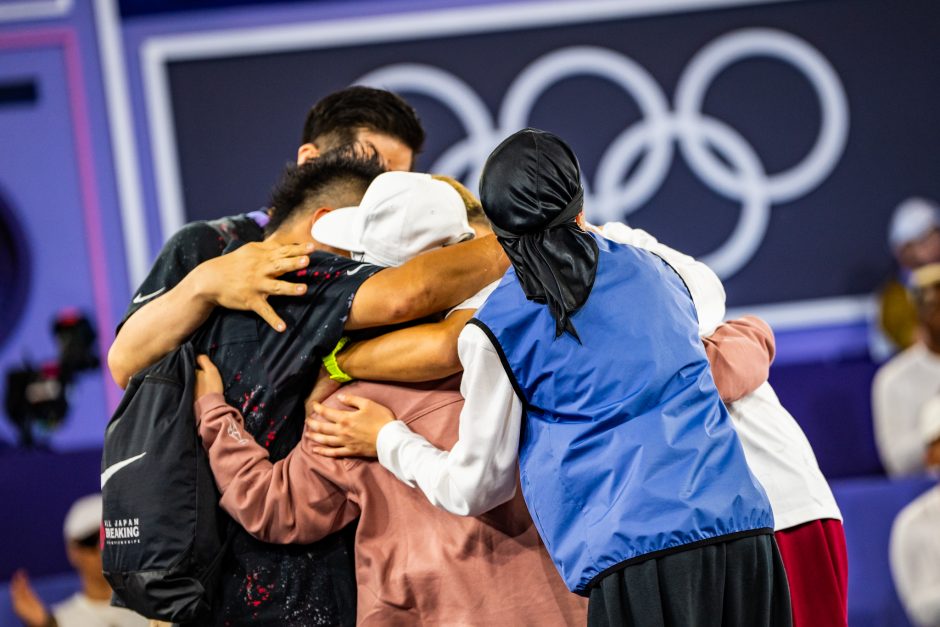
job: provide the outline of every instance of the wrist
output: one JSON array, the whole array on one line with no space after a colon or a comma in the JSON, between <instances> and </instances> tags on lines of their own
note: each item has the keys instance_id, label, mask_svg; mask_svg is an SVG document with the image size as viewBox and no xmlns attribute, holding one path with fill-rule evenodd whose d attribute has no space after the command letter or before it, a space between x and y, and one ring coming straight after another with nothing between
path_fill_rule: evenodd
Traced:
<instances>
[{"instance_id":1,"label":"wrist","mask_svg":"<svg viewBox=\"0 0 940 627\"><path fill-rule=\"evenodd\" d=\"M221 292L216 280L216 273L213 267L218 258L205 261L198 265L181 281L180 286L184 286L187 290L191 301L209 308L219 305Z\"/></svg>"},{"instance_id":2,"label":"wrist","mask_svg":"<svg viewBox=\"0 0 940 627\"><path fill-rule=\"evenodd\" d=\"M338 355L348 342L349 338L344 335L339 341L331 353L324 357L322 361L324 367L332 380L341 383L346 383L352 381L352 377L343 371L337 359Z\"/></svg>"},{"instance_id":3,"label":"wrist","mask_svg":"<svg viewBox=\"0 0 940 627\"><path fill-rule=\"evenodd\" d=\"M376 456L379 462L383 467L390 468L397 448L403 440L403 433L407 433L407 427L401 422L396 420L392 420L381 427L378 431L375 442Z\"/></svg>"},{"instance_id":4,"label":"wrist","mask_svg":"<svg viewBox=\"0 0 940 627\"><path fill-rule=\"evenodd\" d=\"M201 395L197 398L194 404L194 412L198 422L201 422L202 417L218 407L227 405L225 398L221 393L215 392L209 392Z\"/></svg>"}]
</instances>

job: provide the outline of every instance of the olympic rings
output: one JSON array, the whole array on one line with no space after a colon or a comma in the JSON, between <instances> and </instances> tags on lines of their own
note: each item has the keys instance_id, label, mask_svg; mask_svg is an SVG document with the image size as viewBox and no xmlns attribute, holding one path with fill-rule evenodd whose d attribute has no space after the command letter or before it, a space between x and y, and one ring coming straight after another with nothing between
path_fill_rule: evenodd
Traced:
<instances>
[{"instance_id":1,"label":"olympic rings","mask_svg":"<svg viewBox=\"0 0 940 627\"><path fill-rule=\"evenodd\" d=\"M466 173L468 185L475 189L487 155L504 137L527 125L529 116L539 98L552 85L570 76L589 75L611 81L634 99L644 117L614 138L600 159L593 186L585 180L587 212L596 221L620 220L648 202L665 182L677 145L693 173L716 193L743 204L738 223L722 246L701 258L722 278L728 278L743 268L758 250L768 228L772 204L792 201L811 192L826 179L838 163L847 142L849 123L848 105L843 86L829 62L807 42L784 31L754 28L730 32L709 43L692 58L677 84L673 112L659 84L642 66L617 51L591 46L566 47L545 55L528 65L507 89L495 123L487 107L469 84L433 65L397 64L375 70L354 82L403 92L420 93L437 100L454 112L467 136L442 152L430 170L450 174ZM700 111L712 81L731 64L755 56L773 57L790 64L808 79L820 103L821 129L812 148L800 163L783 172L768 174L752 146L730 125Z\"/></svg>"}]
</instances>

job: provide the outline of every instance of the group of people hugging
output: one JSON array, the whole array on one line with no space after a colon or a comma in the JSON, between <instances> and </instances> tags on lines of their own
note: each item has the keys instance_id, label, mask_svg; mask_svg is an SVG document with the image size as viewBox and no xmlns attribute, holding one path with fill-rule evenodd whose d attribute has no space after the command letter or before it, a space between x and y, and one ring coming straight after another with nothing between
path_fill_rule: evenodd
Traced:
<instances>
[{"instance_id":1,"label":"group of people hugging","mask_svg":"<svg viewBox=\"0 0 940 627\"><path fill-rule=\"evenodd\" d=\"M295 164L288 165L264 210L186 226L169 240L130 305L108 356L110 371L119 384L188 340L199 354L194 403L198 428L225 510L238 525L225 554L220 596L210 618L213 625L659 625L846 626L846 552L839 510L803 433L766 383L775 343L768 325L754 316L724 322L726 293L709 267L622 223L588 224L578 159L561 137L529 127L506 138L487 158L477 195L447 176L411 172L425 135L413 108L390 91L356 86L328 95L309 111Z\"/></svg>"}]
</instances>

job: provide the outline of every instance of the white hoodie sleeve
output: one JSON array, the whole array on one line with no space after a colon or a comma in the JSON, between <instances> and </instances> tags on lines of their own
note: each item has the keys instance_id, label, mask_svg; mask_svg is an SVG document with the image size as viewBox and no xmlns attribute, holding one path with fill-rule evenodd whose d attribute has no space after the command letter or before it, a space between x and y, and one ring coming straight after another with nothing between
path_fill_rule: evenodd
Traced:
<instances>
[{"instance_id":1,"label":"white hoodie sleeve","mask_svg":"<svg viewBox=\"0 0 940 627\"><path fill-rule=\"evenodd\" d=\"M517 457L522 417L522 403L516 394L495 349L486 335L478 326L468 324L458 337L458 354L464 370L460 391L466 400L460 415L458 440L449 452L436 448L423 437L413 432L402 421L394 421L384 426L378 434L377 449L379 462L406 484L421 489L433 505L458 515L478 515L511 499L515 493Z\"/></svg>"}]
</instances>

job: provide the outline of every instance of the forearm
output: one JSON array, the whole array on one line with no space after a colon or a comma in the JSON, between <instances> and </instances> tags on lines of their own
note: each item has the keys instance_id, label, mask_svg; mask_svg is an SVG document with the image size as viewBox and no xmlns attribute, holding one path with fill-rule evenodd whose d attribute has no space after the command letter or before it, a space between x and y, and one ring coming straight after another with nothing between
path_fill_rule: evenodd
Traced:
<instances>
[{"instance_id":1,"label":"forearm","mask_svg":"<svg viewBox=\"0 0 940 627\"><path fill-rule=\"evenodd\" d=\"M421 254L400 267L383 270L372 277L361 286L354 299L346 325L346 329L366 328L415 320L456 306L502 276L509 267L508 259L494 236L487 236L470 241Z\"/></svg>"},{"instance_id":2,"label":"forearm","mask_svg":"<svg viewBox=\"0 0 940 627\"><path fill-rule=\"evenodd\" d=\"M736 401L754 391L768 379L770 365L773 359L775 350L775 342L772 330L762 319L752 316L746 316L739 319L729 321L719 326L711 336L702 339L716 386L723 401L729 403Z\"/></svg>"},{"instance_id":3,"label":"forearm","mask_svg":"<svg viewBox=\"0 0 940 627\"><path fill-rule=\"evenodd\" d=\"M198 400L196 410L200 435L207 450L214 477L222 495L220 505L249 533L262 541L286 544L313 542L341 528L356 516L340 491L313 471L298 446L283 460L271 464L267 450L256 443L244 430L240 412L226 404L221 394L210 394Z\"/></svg>"},{"instance_id":4,"label":"forearm","mask_svg":"<svg viewBox=\"0 0 940 627\"><path fill-rule=\"evenodd\" d=\"M182 343L195 332L209 316L214 306L211 300L201 289L198 272L194 270L172 289L135 312L122 326L108 353L108 367L115 382L124 389L133 374L157 361Z\"/></svg>"},{"instance_id":5,"label":"forearm","mask_svg":"<svg viewBox=\"0 0 940 627\"><path fill-rule=\"evenodd\" d=\"M355 379L404 382L420 382L437 380L460 372L462 368L457 353L457 339L463 327L476 310L468 309L456 311L440 322L418 325L388 333L369 340L353 343L337 355L337 362L341 369Z\"/></svg>"}]
</instances>

